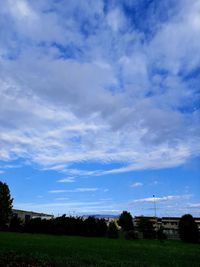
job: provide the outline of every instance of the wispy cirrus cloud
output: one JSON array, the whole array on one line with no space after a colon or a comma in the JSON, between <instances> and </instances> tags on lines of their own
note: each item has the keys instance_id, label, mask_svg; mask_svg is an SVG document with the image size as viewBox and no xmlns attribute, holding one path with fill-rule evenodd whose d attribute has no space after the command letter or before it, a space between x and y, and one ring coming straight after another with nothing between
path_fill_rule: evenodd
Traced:
<instances>
[{"instance_id":1,"label":"wispy cirrus cloud","mask_svg":"<svg viewBox=\"0 0 200 267\"><path fill-rule=\"evenodd\" d=\"M189 208L194 209L200 209L200 203L191 203L187 206L189 206Z\"/></svg>"},{"instance_id":2,"label":"wispy cirrus cloud","mask_svg":"<svg viewBox=\"0 0 200 267\"><path fill-rule=\"evenodd\" d=\"M62 183L71 183L75 182L75 178L73 177L66 177L68 178L64 178L57 180L57 182Z\"/></svg>"},{"instance_id":3,"label":"wispy cirrus cloud","mask_svg":"<svg viewBox=\"0 0 200 267\"><path fill-rule=\"evenodd\" d=\"M147 203L154 203L154 201L159 203L166 202L181 200L186 199L190 199L191 197L191 195L168 195L170 196L156 197L147 197L149 198L136 199L132 201L132 204Z\"/></svg>"},{"instance_id":4,"label":"wispy cirrus cloud","mask_svg":"<svg viewBox=\"0 0 200 267\"><path fill-rule=\"evenodd\" d=\"M98 188L76 188L74 189L59 189L51 190L48 192L54 194L65 193L80 193L91 192L95 192L99 190Z\"/></svg>"},{"instance_id":5,"label":"wispy cirrus cloud","mask_svg":"<svg viewBox=\"0 0 200 267\"><path fill-rule=\"evenodd\" d=\"M135 182L132 184L131 185L132 188L142 187L143 185L143 183L139 182Z\"/></svg>"}]
</instances>

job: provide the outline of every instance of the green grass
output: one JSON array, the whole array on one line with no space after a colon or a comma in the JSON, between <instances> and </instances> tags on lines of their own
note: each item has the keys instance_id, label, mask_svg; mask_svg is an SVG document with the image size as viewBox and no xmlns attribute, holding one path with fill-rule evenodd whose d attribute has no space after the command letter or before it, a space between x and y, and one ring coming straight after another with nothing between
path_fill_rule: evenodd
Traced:
<instances>
[{"instance_id":1,"label":"green grass","mask_svg":"<svg viewBox=\"0 0 200 267\"><path fill-rule=\"evenodd\" d=\"M195 267L200 266L200 245L187 244L177 241L165 241L164 243L154 240L140 240L128 241L123 239L115 240L104 238L88 238L82 237L56 236L32 234L24 234L0 232L0 266L6 266L5 262L18 260L31 261L30 259L37 259L40 263L31 266L68 266L73 267L77 266L86 267L84 266L121 267L137 266L156 267L160 266L164 267L183 266ZM20 264L18 265L8 265L11 266L28 266Z\"/></svg>"}]
</instances>

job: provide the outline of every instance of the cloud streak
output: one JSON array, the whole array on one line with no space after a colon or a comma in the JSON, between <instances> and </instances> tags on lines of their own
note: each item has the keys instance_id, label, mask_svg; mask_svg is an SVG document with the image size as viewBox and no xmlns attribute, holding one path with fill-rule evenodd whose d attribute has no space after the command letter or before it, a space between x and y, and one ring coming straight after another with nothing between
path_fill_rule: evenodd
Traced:
<instances>
[{"instance_id":1,"label":"cloud streak","mask_svg":"<svg viewBox=\"0 0 200 267\"><path fill-rule=\"evenodd\" d=\"M186 199L190 199L191 195L171 195L169 196L157 197L153 198L155 197L150 197L146 198L138 199L132 201L132 204L138 204L142 203L140 204L150 203L154 203L154 201L160 203L164 202L168 202Z\"/></svg>"},{"instance_id":2,"label":"cloud streak","mask_svg":"<svg viewBox=\"0 0 200 267\"><path fill-rule=\"evenodd\" d=\"M57 180L57 182L62 183L71 183L75 182L75 178L73 177L68 177L66 178L65 178Z\"/></svg>"},{"instance_id":3,"label":"cloud streak","mask_svg":"<svg viewBox=\"0 0 200 267\"><path fill-rule=\"evenodd\" d=\"M130 186L133 188L142 187L143 185L143 183L139 182L135 182Z\"/></svg>"},{"instance_id":4,"label":"cloud streak","mask_svg":"<svg viewBox=\"0 0 200 267\"><path fill-rule=\"evenodd\" d=\"M48 192L54 194L67 193L84 193L91 192L95 192L99 190L98 188L76 188L74 189L59 189L51 190Z\"/></svg>"}]
</instances>

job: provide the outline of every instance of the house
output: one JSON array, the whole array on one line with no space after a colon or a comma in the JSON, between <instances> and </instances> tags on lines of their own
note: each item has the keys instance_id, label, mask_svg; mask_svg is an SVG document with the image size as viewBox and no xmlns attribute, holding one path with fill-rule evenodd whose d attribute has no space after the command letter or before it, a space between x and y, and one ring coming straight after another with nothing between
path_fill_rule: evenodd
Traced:
<instances>
[{"instance_id":1,"label":"house","mask_svg":"<svg viewBox=\"0 0 200 267\"><path fill-rule=\"evenodd\" d=\"M21 219L23 221L25 221L36 218L46 219L49 220L54 218L54 216L52 215L47 214L43 213L40 213L31 211L27 211L15 209L12 210L13 216L14 216Z\"/></svg>"}]
</instances>

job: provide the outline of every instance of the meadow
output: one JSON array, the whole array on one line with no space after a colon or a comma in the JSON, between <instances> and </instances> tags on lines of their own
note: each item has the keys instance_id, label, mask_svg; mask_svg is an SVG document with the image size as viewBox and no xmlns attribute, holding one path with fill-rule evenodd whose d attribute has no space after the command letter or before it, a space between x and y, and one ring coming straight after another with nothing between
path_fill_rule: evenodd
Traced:
<instances>
[{"instance_id":1,"label":"meadow","mask_svg":"<svg viewBox=\"0 0 200 267\"><path fill-rule=\"evenodd\" d=\"M64 266L75 267L81 266L82 267L88 266L103 267L162 267L171 267L175 266L194 267L200 266L200 245L196 244L186 244L179 241L166 241L162 242L155 240L125 240L122 238L118 239L98 238L92 238L68 236L57 236L34 234L0 232L0 266L18 266L22 267L29 266L56 266L60 267Z\"/></svg>"}]
</instances>

